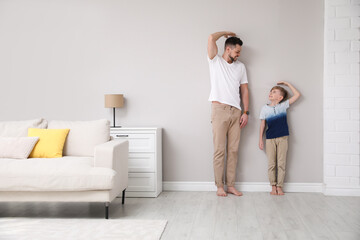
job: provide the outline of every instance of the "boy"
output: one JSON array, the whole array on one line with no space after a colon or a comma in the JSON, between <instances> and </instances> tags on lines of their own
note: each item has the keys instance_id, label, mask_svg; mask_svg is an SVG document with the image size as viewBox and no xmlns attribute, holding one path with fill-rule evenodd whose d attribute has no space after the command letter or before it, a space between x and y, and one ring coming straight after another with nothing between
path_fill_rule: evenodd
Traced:
<instances>
[{"instance_id":1,"label":"boy","mask_svg":"<svg viewBox=\"0 0 360 240\"><path fill-rule=\"evenodd\" d=\"M277 85L284 85L289 87L293 94L293 95L290 99L286 100L287 94L286 90L279 86L274 86L269 93L269 99L271 103L263 106L260 115L261 122L260 127L259 147L262 151L264 147L263 136L265 126L267 123L266 138L266 154L268 158L268 172L270 183L272 187L271 195L284 195L282 190L285 176L286 157L288 146L288 138L289 132L287 123L286 112L287 108L299 98L300 94L290 83L284 82L278 82Z\"/></svg>"}]
</instances>

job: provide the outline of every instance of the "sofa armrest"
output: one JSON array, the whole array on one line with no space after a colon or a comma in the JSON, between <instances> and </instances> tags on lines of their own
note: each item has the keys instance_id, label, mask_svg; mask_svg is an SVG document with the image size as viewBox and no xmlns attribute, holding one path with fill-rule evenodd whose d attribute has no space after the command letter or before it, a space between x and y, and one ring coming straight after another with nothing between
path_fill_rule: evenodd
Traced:
<instances>
[{"instance_id":1,"label":"sofa armrest","mask_svg":"<svg viewBox=\"0 0 360 240\"><path fill-rule=\"evenodd\" d=\"M110 202L123 191L127 188L128 184L128 162L129 142L126 140L113 140L99 145L95 147L94 160L94 167L98 167L109 168L113 169L116 173L114 181L114 184L112 188L109 192L109 202Z\"/></svg>"},{"instance_id":2,"label":"sofa armrest","mask_svg":"<svg viewBox=\"0 0 360 240\"><path fill-rule=\"evenodd\" d=\"M99 145L95 147L94 160L94 167L98 167L111 168L118 172L120 172L116 170L122 169L126 169L127 172L128 170L128 150L129 144L127 140L113 140Z\"/></svg>"}]
</instances>

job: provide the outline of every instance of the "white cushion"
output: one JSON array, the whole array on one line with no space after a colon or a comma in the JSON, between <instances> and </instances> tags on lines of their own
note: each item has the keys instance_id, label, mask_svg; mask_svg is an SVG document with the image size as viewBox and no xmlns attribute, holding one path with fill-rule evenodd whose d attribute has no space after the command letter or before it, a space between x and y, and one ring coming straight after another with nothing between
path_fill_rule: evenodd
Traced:
<instances>
[{"instance_id":1,"label":"white cushion","mask_svg":"<svg viewBox=\"0 0 360 240\"><path fill-rule=\"evenodd\" d=\"M4 158L0 159L0 191L76 191L99 190L108 190L113 188L116 173L113 169L97 167L94 167L94 159L91 157L64 157L62 158L30 158L26 160L21 160Z\"/></svg>"},{"instance_id":2,"label":"white cushion","mask_svg":"<svg viewBox=\"0 0 360 240\"><path fill-rule=\"evenodd\" d=\"M11 158L24 159L28 158L29 155L38 141L40 137L0 137L0 158Z\"/></svg>"},{"instance_id":3,"label":"white cushion","mask_svg":"<svg viewBox=\"0 0 360 240\"><path fill-rule=\"evenodd\" d=\"M0 137L24 137L28 136L28 128L40 128L45 129L47 126L47 121L41 118L37 119L21 121L10 121L0 122Z\"/></svg>"},{"instance_id":4,"label":"white cushion","mask_svg":"<svg viewBox=\"0 0 360 240\"><path fill-rule=\"evenodd\" d=\"M48 129L70 129L64 148L63 153L64 156L94 156L94 150L97 145L107 142L110 138L110 134L109 121L105 119L100 120L90 121L50 121L48 125Z\"/></svg>"}]
</instances>

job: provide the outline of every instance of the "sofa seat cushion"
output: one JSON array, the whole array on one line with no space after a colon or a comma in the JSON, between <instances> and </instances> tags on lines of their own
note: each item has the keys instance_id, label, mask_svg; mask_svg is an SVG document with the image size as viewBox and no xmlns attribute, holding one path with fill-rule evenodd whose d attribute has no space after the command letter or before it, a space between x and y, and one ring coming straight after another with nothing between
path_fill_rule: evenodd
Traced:
<instances>
[{"instance_id":1,"label":"sofa seat cushion","mask_svg":"<svg viewBox=\"0 0 360 240\"><path fill-rule=\"evenodd\" d=\"M91 157L75 157L68 156L60 158L44 158L18 159L0 158L0 191L76 191L99 190L108 190L113 188L116 173L113 169L107 168L94 167L94 159Z\"/></svg>"}]
</instances>

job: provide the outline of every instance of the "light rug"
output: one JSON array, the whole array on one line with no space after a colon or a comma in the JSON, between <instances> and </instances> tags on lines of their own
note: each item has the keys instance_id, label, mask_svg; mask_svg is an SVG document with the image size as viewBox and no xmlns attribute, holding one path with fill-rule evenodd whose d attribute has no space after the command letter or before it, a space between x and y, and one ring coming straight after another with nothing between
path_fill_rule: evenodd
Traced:
<instances>
[{"instance_id":1,"label":"light rug","mask_svg":"<svg viewBox=\"0 0 360 240\"><path fill-rule=\"evenodd\" d=\"M116 240L159 240L165 228L167 221L165 220L153 220L111 219L108 220L104 219L42 219L14 218L0 218L0 239L13 240L43 240L63 239L80 240L90 240L94 239L99 240Z\"/></svg>"}]
</instances>

